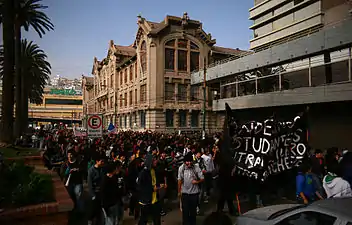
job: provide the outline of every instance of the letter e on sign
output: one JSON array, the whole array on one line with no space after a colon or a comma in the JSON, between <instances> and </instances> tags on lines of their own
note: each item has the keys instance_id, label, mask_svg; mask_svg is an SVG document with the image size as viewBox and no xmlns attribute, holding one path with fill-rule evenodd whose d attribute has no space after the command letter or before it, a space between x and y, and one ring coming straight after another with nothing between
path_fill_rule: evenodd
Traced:
<instances>
[{"instance_id":1,"label":"letter e on sign","mask_svg":"<svg viewBox=\"0 0 352 225\"><path fill-rule=\"evenodd\" d=\"M93 129L97 129L100 128L101 124L102 126L102 121L100 117L96 115L91 116L88 120L88 126Z\"/></svg>"}]
</instances>

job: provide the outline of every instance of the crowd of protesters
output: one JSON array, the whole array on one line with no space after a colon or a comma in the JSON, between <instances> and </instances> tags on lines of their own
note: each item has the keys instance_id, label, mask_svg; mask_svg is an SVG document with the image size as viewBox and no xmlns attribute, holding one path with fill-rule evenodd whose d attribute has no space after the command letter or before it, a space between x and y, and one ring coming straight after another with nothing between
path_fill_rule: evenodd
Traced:
<instances>
[{"instance_id":1,"label":"crowd of protesters","mask_svg":"<svg viewBox=\"0 0 352 225\"><path fill-rule=\"evenodd\" d=\"M220 137L216 135L203 140L199 132L191 135L165 134L148 131L142 132L129 131L106 135L101 138L91 139L74 137L72 131L64 129L53 132L46 132L45 140L39 144L45 150L44 157L46 166L51 169L56 168L62 176L68 191L75 204L75 209L78 213L89 212L89 224L101 224L103 219L105 224L118 224L123 220L124 210L128 209L129 215L134 217L141 224L147 224L148 218L152 218L155 225L161 224L161 217L166 215L169 208L165 201L178 198L182 202L180 206L185 224L195 225L196 217L200 212L203 203L208 203L216 174L216 166L213 161L218 149L216 142ZM85 206L83 196L84 192L83 184L86 180L88 186L89 210Z\"/></svg>"},{"instance_id":2,"label":"crowd of protesters","mask_svg":"<svg viewBox=\"0 0 352 225\"><path fill-rule=\"evenodd\" d=\"M195 225L197 216L202 208L202 204L207 204L215 185L218 191L217 200L217 212L222 213L226 201L230 215L236 215L234 197L236 178L233 180L232 168L221 167L217 161L220 150L220 134L216 134L203 140L200 133L188 135L176 134L165 134L149 131L142 132L128 131L105 135L101 138L91 139L74 137L72 130L63 129L44 133L40 128L40 147L45 149L44 158L48 169L56 168L62 176L68 191L74 202L77 213L88 213L88 224L122 224L125 209L141 225L146 225L149 219L153 220L154 225L161 225L161 217L166 215L169 209L166 200L179 199L184 225ZM307 203L320 199L332 197L351 196L352 168L351 152L339 153L338 149L332 148L327 151L325 158L320 150L316 150L315 154L310 156L310 160L301 165L296 175L296 198L298 202ZM84 191L83 184L86 180L88 187L89 209L84 202ZM260 199L257 195L257 207ZM211 215L217 218L221 214Z\"/></svg>"},{"instance_id":3,"label":"crowd of protesters","mask_svg":"<svg viewBox=\"0 0 352 225\"><path fill-rule=\"evenodd\" d=\"M320 199L338 197L351 197L352 195L351 187L352 183L352 153L346 150L340 151L336 148L329 148L324 157L323 151L319 149L315 150L315 154L311 156L310 160L304 163L299 167L299 171L296 177L296 193L298 202L307 204Z\"/></svg>"}]
</instances>

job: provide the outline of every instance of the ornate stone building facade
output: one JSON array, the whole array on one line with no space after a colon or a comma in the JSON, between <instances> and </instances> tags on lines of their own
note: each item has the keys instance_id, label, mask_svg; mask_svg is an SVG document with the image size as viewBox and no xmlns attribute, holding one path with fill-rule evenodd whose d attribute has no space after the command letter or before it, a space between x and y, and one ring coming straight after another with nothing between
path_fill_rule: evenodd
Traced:
<instances>
[{"instance_id":1,"label":"ornate stone building facade","mask_svg":"<svg viewBox=\"0 0 352 225\"><path fill-rule=\"evenodd\" d=\"M129 46L119 46L110 41L107 57L100 61L94 59L92 74L95 78L87 77L83 79L85 113L103 113L105 126L111 122L115 124L121 129L133 129L137 130L148 129L162 131L193 130L202 128L202 116L204 99L206 103L206 129L211 130L222 126L217 121L216 115L211 112L211 106L213 95L211 88L207 87L205 99L203 95L203 86L190 86L191 72L204 67L204 63L209 64L230 57L238 57L247 52L236 49L232 49L215 46L216 41L202 29L202 22L191 20L185 12L183 17L167 16L162 22L156 23L139 16L137 21L138 27L136 38L133 44Z\"/></svg>"}]
</instances>

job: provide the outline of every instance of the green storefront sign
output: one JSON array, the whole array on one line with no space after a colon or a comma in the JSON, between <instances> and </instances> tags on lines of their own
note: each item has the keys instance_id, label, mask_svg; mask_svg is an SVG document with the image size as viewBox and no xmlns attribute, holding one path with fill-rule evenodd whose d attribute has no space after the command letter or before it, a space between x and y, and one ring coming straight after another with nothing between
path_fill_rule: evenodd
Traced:
<instances>
[{"instance_id":1,"label":"green storefront sign","mask_svg":"<svg viewBox=\"0 0 352 225\"><path fill-rule=\"evenodd\" d=\"M57 95L76 95L76 91L73 89L51 89L50 94Z\"/></svg>"}]
</instances>

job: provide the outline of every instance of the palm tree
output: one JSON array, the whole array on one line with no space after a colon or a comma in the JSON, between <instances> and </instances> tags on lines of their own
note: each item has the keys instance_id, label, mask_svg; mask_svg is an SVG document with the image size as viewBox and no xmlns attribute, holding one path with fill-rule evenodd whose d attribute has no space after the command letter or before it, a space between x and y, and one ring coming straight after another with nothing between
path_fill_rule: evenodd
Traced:
<instances>
[{"instance_id":1,"label":"palm tree","mask_svg":"<svg viewBox=\"0 0 352 225\"><path fill-rule=\"evenodd\" d=\"M49 76L51 72L51 65L47 60L47 56L44 51L40 49L38 45L32 42L28 42L25 38L21 43L21 59L22 73L21 77L26 77L28 82L22 89L22 93L29 97L29 102L37 104L41 104L43 100L44 87L47 83ZM2 46L0 46L0 65L3 64L3 60L4 58L2 54ZM1 70L0 69L0 76L4 75ZM28 118L28 113L24 113ZM28 103L28 101L24 101Z\"/></svg>"},{"instance_id":2,"label":"palm tree","mask_svg":"<svg viewBox=\"0 0 352 225\"><path fill-rule=\"evenodd\" d=\"M28 92L24 91L23 93L20 91L27 87L27 81L29 81L28 77L23 77L21 71L23 69L21 65L21 28L23 27L26 32L31 27L35 30L41 39L44 34L47 31L53 30L54 27L49 18L42 10L49 8L39 3L43 0L16 0L15 23L15 43L16 75L16 93L16 112L15 135L20 136L24 132L27 127L28 119L28 115L20 112L28 112Z\"/></svg>"},{"instance_id":3,"label":"palm tree","mask_svg":"<svg viewBox=\"0 0 352 225\"><path fill-rule=\"evenodd\" d=\"M47 60L47 56L44 51L39 48L39 46L31 41L29 43L25 38L21 43L22 49L21 47L22 76L27 78L27 85L23 86L22 92L28 96L31 103L42 104L43 98L44 88L48 81L51 73L51 65ZM27 109L28 107L28 101L23 101L27 103ZM28 116L28 113L22 113L25 114Z\"/></svg>"},{"instance_id":4,"label":"palm tree","mask_svg":"<svg viewBox=\"0 0 352 225\"><path fill-rule=\"evenodd\" d=\"M3 84L2 93L2 109L1 111L2 115L0 129L0 142L10 143L12 142L13 134L13 116L14 94L13 84L14 80L14 21L14 2L11 0L2 0L0 3L0 21L3 26L3 42L4 46L3 51L3 78L2 86Z\"/></svg>"}]
</instances>

